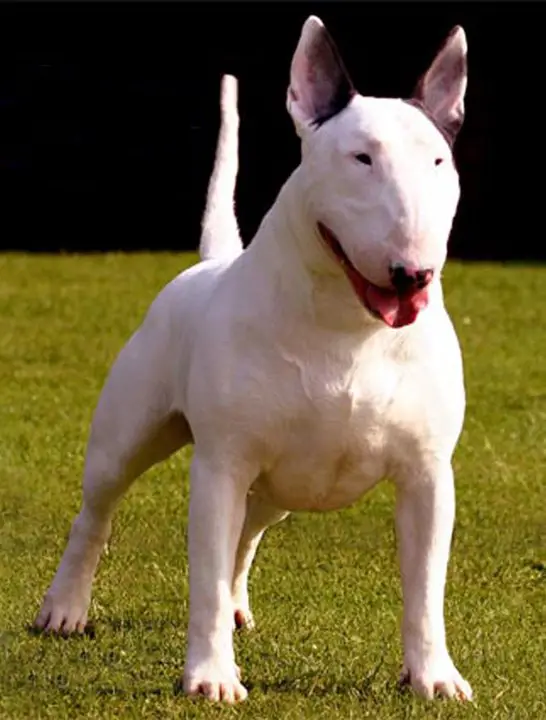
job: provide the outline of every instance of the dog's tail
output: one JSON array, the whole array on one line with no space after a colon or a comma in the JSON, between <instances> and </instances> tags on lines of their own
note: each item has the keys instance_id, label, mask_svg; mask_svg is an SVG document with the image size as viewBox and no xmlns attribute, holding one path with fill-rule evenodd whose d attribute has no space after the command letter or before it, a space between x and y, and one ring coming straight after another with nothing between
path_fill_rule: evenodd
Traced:
<instances>
[{"instance_id":1,"label":"dog's tail","mask_svg":"<svg viewBox=\"0 0 546 720\"><path fill-rule=\"evenodd\" d=\"M220 125L214 166L209 182L206 205L201 224L202 229L199 250L201 260L236 257L243 249L234 207L234 199L238 167L238 139L239 119L237 103L237 79L231 75L224 75L221 82L220 101Z\"/></svg>"}]
</instances>

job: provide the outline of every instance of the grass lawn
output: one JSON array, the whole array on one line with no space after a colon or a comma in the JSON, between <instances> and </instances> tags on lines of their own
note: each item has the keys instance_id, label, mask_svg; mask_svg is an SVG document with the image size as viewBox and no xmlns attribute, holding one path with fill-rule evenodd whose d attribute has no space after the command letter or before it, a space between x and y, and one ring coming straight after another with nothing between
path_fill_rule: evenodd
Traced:
<instances>
[{"instance_id":1,"label":"grass lawn","mask_svg":"<svg viewBox=\"0 0 546 720\"><path fill-rule=\"evenodd\" d=\"M27 629L56 567L80 499L80 482L89 421L108 367L160 288L194 258L175 254L73 257L0 256L0 719L44 718L302 718L483 718L546 719L546 336L546 267L449 264L445 274L446 299L461 338L466 364L468 407L466 424L456 456L457 518L446 605L448 636L456 664L472 685L477 699L471 707L441 700L432 706L396 689L402 654L398 629L401 605L394 541L392 487L386 482L350 509L336 513L295 515L269 532L260 549L250 585L258 630L236 637L236 650L250 698L238 708L221 708L175 695L172 687L183 668L188 602L186 540L188 450L149 472L135 485L119 510L109 551L100 565L91 611L96 635L68 641L34 636Z\"/></svg>"}]
</instances>

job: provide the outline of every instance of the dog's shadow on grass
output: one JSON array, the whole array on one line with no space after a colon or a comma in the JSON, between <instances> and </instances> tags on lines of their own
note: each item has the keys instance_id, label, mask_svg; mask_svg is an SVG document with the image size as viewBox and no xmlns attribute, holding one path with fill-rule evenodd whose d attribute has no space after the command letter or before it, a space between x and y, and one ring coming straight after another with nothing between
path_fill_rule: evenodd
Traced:
<instances>
[{"instance_id":1,"label":"dog's shadow on grass","mask_svg":"<svg viewBox=\"0 0 546 720\"><path fill-rule=\"evenodd\" d=\"M136 632L140 633L172 631L180 630L181 624L179 619L171 616L160 616L146 617L127 615L122 617L116 616L103 616L100 620L100 625L111 632L116 633L132 633Z\"/></svg>"},{"instance_id":2,"label":"dog's shadow on grass","mask_svg":"<svg viewBox=\"0 0 546 720\"><path fill-rule=\"evenodd\" d=\"M374 683L375 679L383 663L381 661L368 675L356 681L353 676L346 679L329 677L319 672L309 672L297 674L284 674L276 679L243 676L243 683L250 694L274 695L279 694L305 698L314 698L350 697L360 702L377 702L377 695L400 695L408 689L393 681L388 681L385 685ZM159 687L153 683L148 687L138 687L126 688L109 685L97 685L93 690L97 696L116 697L126 700L136 700L148 697L184 696L179 677L171 685ZM116 633L148 627L156 629L157 623L133 618L102 618L100 623ZM68 639L61 634L44 633L29 625L25 628L30 635L43 635L62 641ZM95 638L95 625L91 622L83 635L72 635L70 639L81 640L85 637ZM170 626L173 621L169 619L163 624Z\"/></svg>"},{"instance_id":3,"label":"dog's shadow on grass","mask_svg":"<svg viewBox=\"0 0 546 720\"><path fill-rule=\"evenodd\" d=\"M105 697L112 697L136 700L140 698L165 696L169 693L163 688L159 687L126 689L115 687L97 686L99 687L94 688L94 695Z\"/></svg>"},{"instance_id":4,"label":"dog's shadow on grass","mask_svg":"<svg viewBox=\"0 0 546 720\"><path fill-rule=\"evenodd\" d=\"M385 686L373 686L372 681L367 678L355 683L354 679L340 680L335 680L317 676L314 672L298 676L284 677L277 681L243 679L243 682L249 693L256 691L265 695L279 693L304 697L331 698L335 696L351 697L361 702L372 701L378 694L399 695L408 693L406 688L395 682L391 681L387 682Z\"/></svg>"},{"instance_id":5,"label":"dog's shadow on grass","mask_svg":"<svg viewBox=\"0 0 546 720\"><path fill-rule=\"evenodd\" d=\"M318 672L309 672L301 674L287 675L275 680L256 677L243 677L243 683L249 693L280 694L317 698L337 696L351 697L361 702L373 700L378 693L397 694L406 693L408 689L393 681L387 682L385 687L378 685L374 681L383 663L379 663L367 676L356 682L354 676L344 679L328 677ZM129 631L158 630L158 619L147 619L126 616L122 617L103 617L98 624L114 633L123 633ZM170 694L165 687L146 687L127 689L109 686L99 686L93 691L99 696L116 696L135 699ZM50 633L38 630L30 624L25 628L29 634L56 638L61 641L67 639L80 640L84 637L95 638L96 624L90 621L83 634L72 635L68 638L61 633ZM169 692L177 696L183 694L179 678L173 682ZM171 617L159 623L162 628L178 627L178 623Z\"/></svg>"},{"instance_id":6,"label":"dog's shadow on grass","mask_svg":"<svg viewBox=\"0 0 546 720\"><path fill-rule=\"evenodd\" d=\"M279 680L274 681L243 678L243 682L250 693L255 690L265 694L272 693L294 694L306 697L315 697L350 696L361 701L369 700L377 694L378 688L374 681L383 663L379 662L377 666L365 677L356 682L353 676L346 679L329 678L316 672L309 672L301 674L283 677ZM385 688L381 688L381 692L396 693L403 693L408 690L399 683L389 681Z\"/></svg>"}]
</instances>

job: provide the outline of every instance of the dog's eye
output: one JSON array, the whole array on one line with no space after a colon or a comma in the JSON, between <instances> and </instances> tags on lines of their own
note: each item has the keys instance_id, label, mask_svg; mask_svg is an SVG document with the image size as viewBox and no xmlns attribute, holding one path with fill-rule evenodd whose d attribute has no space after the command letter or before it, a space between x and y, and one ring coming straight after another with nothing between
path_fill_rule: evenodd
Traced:
<instances>
[{"instance_id":1,"label":"dog's eye","mask_svg":"<svg viewBox=\"0 0 546 720\"><path fill-rule=\"evenodd\" d=\"M435 165L438 166L443 163L444 159L442 158L436 158L435 161Z\"/></svg>"},{"instance_id":2,"label":"dog's eye","mask_svg":"<svg viewBox=\"0 0 546 720\"><path fill-rule=\"evenodd\" d=\"M356 160L363 164L371 166L372 164L372 159L369 154L365 153L360 153L355 156Z\"/></svg>"}]
</instances>

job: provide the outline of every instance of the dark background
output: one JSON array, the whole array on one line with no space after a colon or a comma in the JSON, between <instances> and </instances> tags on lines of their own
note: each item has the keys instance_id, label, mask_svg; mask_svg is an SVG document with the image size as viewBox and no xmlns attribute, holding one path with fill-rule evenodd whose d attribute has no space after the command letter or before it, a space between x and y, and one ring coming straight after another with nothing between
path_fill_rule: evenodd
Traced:
<instances>
[{"instance_id":1,"label":"dark background","mask_svg":"<svg viewBox=\"0 0 546 720\"><path fill-rule=\"evenodd\" d=\"M466 122L455 149L464 192L450 243L451 257L545 260L544 223L546 204L543 170L546 159L544 96L546 65L545 6L539 3L342 2L212 3L153 3L0 3L0 249L54 251L196 249L200 219L216 141L218 84L222 72L234 73L240 78L241 162L237 200L242 234L248 242L281 185L299 160L299 145L284 107L289 67L303 21L311 12L321 17L336 40L357 88L365 95L407 96L453 24L463 24L469 41L469 80Z\"/></svg>"}]
</instances>

